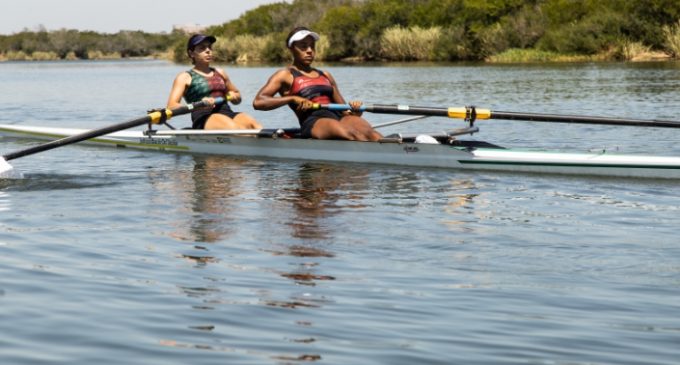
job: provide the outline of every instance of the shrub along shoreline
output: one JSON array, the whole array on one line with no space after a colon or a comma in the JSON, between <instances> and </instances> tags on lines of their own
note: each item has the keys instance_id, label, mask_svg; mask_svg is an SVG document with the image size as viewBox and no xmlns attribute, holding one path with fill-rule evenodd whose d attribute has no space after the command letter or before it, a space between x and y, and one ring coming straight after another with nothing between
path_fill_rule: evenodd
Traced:
<instances>
[{"instance_id":1,"label":"shrub along shoreline","mask_svg":"<svg viewBox=\"0 0 680 365\"><path fill-rule=\"evenodd\" d=\"M282 2L260 6L227 23L210 27L204 31L219 37L214 49L220 63L279 63L288 61L289 55L283 44L287 33L294 25L308 25L323 36L317 45L317 56L320 61L371 62L408 62L412 61L445 62L455 61L522 62L632 61L680 59L680 3L676 0L444 0L296 0L291 3ZM177 31L171 33L153 34L136 31L122 31L115 34L103 34L62 29L57 31L26 31L8 36L0 34L0 60L53 60L134 58L138 57L168 59L186 64L185 45L187 34Z\"/></svg>"},{"instance_id":2,"label":"shrub along shoreline","mask_svg":"<svg viewBox=\"0 0 680 365\"><path fill-rule=\"evenodd\" d=\"M42 29L35 31L24 31L11 35L0 35L0 61L31 61L54 60L92 60L148 57L171 58L172 46L186 37L181 31L165 34L146 33L141 31L123 31L113 34L103 34L90 31L82 31L64 29L53 31Z\"/></svg>"}]
</instances>

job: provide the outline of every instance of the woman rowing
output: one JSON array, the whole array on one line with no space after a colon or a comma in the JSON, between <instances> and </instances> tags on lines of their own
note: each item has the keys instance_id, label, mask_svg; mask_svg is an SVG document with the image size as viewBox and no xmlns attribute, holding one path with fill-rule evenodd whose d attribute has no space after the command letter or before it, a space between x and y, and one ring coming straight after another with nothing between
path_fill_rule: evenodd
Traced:
<instances>
[{"instance_id":1,"label":"woman rowing","mask_svg":"<svg viewBox=\"0 0 680 365\"><path fill-rule=\"evenodd\" d=\"M319 35L305 27L297 27L290 32L286 40L286 45L293 57L293 64L278 71L270 77L268 81L257 94L253 104L255 110L272 110L288 104L295 112L301 127L301 135L306 138L325 139L339 139L363 141L376 141L383 136L374 130L366 120L362 118L359 109L363 103L355 100L349 103L352 109L343 113L322 109L314 109L314 104L323 104L332 103L345 104L345 100L340 93L334 78L327 72L311 67L315 57L315 44L319 39Z\"/></svg>"},{"instance_id":2,"label":"woman rowing","mask_svg":"<svg viewBox=\"0 0 680 365\"><path fill-rule=\"evenodd\" d=\"M206 101L211 107L199 109L192 112L192 128L197 129L260 129L261 125L253 118L245 113L234 112L226 102L216 106L214 102L216 97L229 98L230 103L237 104L241 103L241 94L223 69L210 67L210 63L214 60L212 46L216 41L216 37L196 34L189 38L187 45L187 53L194 67L188 71L184 71L177 75L174 81L167 104L168 109L181 106L182 96L188 104L199 101Z\"/></svg>"}]
</instances>

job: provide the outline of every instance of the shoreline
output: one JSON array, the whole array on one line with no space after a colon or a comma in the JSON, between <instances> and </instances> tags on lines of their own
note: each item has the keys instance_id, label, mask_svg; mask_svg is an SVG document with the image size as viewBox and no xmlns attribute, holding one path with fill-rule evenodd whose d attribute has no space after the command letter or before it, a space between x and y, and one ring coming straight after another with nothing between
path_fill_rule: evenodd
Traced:
<instances>
[{"instance_id":1,"label":"shoreline","mask_svg":"<svg viewBox=\"0 0 680 365\"><path fill-rule=\"evenodd\" d=\"M665 52L659 51L647 51L634 54L624 58L614 56L610 53L603 53L592 55L566 54L560 54L530 49L517 49L507 51L496 55L490 56L483 60L473 61L468 60L448 61L416 60L367 60L360 57L350 57L336 61L318 61L319 63L357 65L395 65L402 64L406 65L431 64L458 64L463 63L486 64L539 64L562 63L607 62L672 62L680 60ZM0 63L13 62L65 62L76 61L80 62L87 61L129 61L159 60L177 64L185 64L174 60L171 52L159 52L147 56L125 57L115 54L103 54L95 51L87 58L79 58L74 55L68 55L63 58L58 57L56 53L42 52L30 56L20 52L11 56L0 52ZM218 61L218 63L240 66L260 66L277 65L271 63L258 61L242 62L230 62Z\"/></svg>"}]
</instances>

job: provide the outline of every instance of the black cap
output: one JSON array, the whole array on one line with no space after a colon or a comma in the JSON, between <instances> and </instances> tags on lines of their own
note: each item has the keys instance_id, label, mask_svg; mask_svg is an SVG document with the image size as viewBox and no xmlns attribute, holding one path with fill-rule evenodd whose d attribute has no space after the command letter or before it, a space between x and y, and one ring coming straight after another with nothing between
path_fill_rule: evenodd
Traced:
<instances>
[{"instance_id":1,"label":"black cap","mask_svg":"<svg viewBox=\"0 0 680 365\"><path fill-rule=\"evenodd\" d=\"M214 36L201 34L193 34L189 39L187 43L187 48L188 50L192 49L202 42L206 40L208 40L211 44L216 42L216 38Z\"/></svg>"}]
</instances>

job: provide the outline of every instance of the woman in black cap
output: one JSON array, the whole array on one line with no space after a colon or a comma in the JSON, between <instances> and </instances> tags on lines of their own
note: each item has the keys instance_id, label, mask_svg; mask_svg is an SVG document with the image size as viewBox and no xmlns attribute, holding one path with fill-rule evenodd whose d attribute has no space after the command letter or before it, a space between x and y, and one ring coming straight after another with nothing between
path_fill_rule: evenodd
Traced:
<instances>
[{"instance_id":1,"label":"woman in black cap","mask_svg":"<svg viewBox=\"0 0 680 365\"><path fill-rule=\"evenodd\" d=\"M317 110L313 109L313 104L323 104L332 103L345 104L345 100L340 93L336 83L330 73L311 67L315 57L315 45L319 38L318 34L305 27L297 27L291 31L286 40L286 45L292 54L293 60L292 64L276 72L260 90L257 94L253 104L255 110L272 110L288 104L298 117L301 128L301 135L306 138L325 139L339 139L363 141L376 141L382 138L381 134L374 130L368 122L362 118L359 109L362 103L358 101L353 101L349 103L353 110L345 112L337 112L323 109Z\"/></svg>"},{"instance_id":2,"label":"woman in black cap","mask_svg":"<svg viewBox=\"0 0 680 365\"><path fill-rule=\"evenodd\" d=\"M167 108L175 108L181 106L182 96L188 104L203 100L209 103L212 107L192 111L192 128L197 129L260 129L261 125L252 117L244 113L234 112L226 102L219 105L214 105L214 98L219 97L225 98L229 96L229 102L238 105L241 101L241 94L223 69L211 67L210 63L214 60L212 45L216 42L216 37L199 34L194 34L187 42L187 53L192 62L193 66L192 70L184 71L177 75L174 81L167 104Z\"/></svg>"}]
</instances>

